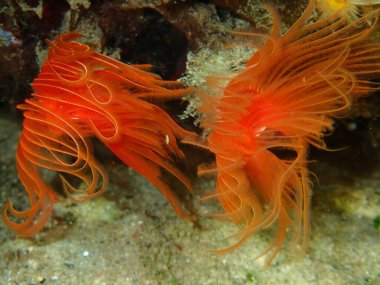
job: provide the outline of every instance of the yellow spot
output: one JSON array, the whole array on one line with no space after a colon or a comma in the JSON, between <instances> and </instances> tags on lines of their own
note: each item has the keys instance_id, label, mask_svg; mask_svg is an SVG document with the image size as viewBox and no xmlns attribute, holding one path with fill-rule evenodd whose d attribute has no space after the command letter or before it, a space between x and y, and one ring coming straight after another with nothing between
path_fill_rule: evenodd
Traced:
<instances>
[{"instance_id":1,"label":"yellow spot","mask_svg":"<svg viewBox=\"0 0 380 285\"><path fill-rule=\"evenodd\" d=\"M347 5L347 1L345 0L327 0L328 4L330 7L332 9L336 11L341 9L345 7Z\"/></svg>"}]
</instances>

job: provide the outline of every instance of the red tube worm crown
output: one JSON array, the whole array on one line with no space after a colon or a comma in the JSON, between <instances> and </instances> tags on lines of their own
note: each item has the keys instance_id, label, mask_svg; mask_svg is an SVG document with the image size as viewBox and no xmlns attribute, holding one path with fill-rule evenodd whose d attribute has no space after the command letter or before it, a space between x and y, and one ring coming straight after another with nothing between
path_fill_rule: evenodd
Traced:
<instances>
[{"instance_id":1,"label":"red tube worm crown","mask_svg":"<svg viewBox=\"0 0 380 285\"><path fill-rule=\"evenodd\" d=\"M203 127L209 130L205 145L216 157L216 164L199 168L199 174L217 173L216 191L207 197L219 200L227 215L241 230L233 236L239 240L229 247L215 252L225 253L239 246L253 234L261 230L274 227L275 231L273 240L263 254L267 254L267 266L271 262L284 244L288 228L292 234L292 244L301 244L302 248L306 248L309 229L309 215L311 187L307 165L307 153L310 145L323 149L326 148L323 138L324 134L333 130L333 118L347 114L354 100L380 87L368 79L380 75L380 43L371 42L368 37L378 26L379 10L365 15L352 23L336 14L313 23L306 23L315 7L316 0L312 0L305 12L286 34L281 36L279 32L279 19L271 7L267 7L272 15L274 24L270 36L265 36L256 34L240 33L246 36L266 38L266 42L248 61L245 69L212 95L203 95L200 111L204 116ZM201 146L200 142L189 139L188 143ZM217 81L211 79L209 85L216 85Z\"/></svg>"},{"instance_id":2,"label":"red tube worm crown","mask_svg":"<svg viewBox=\"0 0 380 285\"><path fill-rule=\"evenodd\" d=\"M87 45L71 41L82 36L75 33L67 33L57 38L55 42L48 41L50 47L47 61L43 64L41 72L32 85L34 92L31 99L26 99L25 104L17 106L24 111L24 125L17 151L17 167L19 176L29 197L30 208L23 211L17 211L8 200L3 212L5 223L19 236L31 236L43 227L50 216L54 203L59 197L41 178L40 169L46 169L58 172L61 178L64 191L71 200L79 203L95 197L104 191L108 182L106 172L94 157L91 148L90 137L96 137L100 140L125 163L144 176L162 192L171 204L178 215L183 218L194 218L182 209L176 197L163 178L162 171L170 173L191 191L190 181L174 166L173 157L185 158L175 141L191 134L177 125L163 110L144 99L149 98L169 99L179 97L189 92L189 89L178 89L181 85L176 82L164 81L158 76L148 72L150 65L127 65L108 57L95 52Z\"/></svg>"}]
</instances>

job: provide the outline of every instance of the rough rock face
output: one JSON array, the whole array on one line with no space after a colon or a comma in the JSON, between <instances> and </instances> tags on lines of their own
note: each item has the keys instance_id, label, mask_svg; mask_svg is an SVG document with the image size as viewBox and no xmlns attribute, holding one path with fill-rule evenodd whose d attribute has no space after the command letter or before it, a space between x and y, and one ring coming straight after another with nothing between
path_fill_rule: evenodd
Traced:
<instances>
[{"instance_id":1,"label":"rough rock face","mask_svg":"<svg viewBox=\"0 0 380 285\"><path fill-rule=\"evenodd\" d=\"M267 13L254 1L243 0L239 1L218 0L210 1L179 1L161 0L143 1L135 0L131 1L69 0L56 1L52 0L24 0L18 1L4 0L0 11L0 82L1 102L8 102L12 105L21 101L31 92L29 84L36 75L46 50L45 39L54 37L60 33L70 30L75 30L87 36L92 43L99 51L119 57L124 61L134 63L149 62L157 67L157 71L165 78L176 79L185 71L186 60L188 51L196 51L205 46L217 46L229 39L228 31L242 25L244 21L249 22L257 29L267 29L271 23ZM280 5L280 11L286 19L286 24L291 23L299 14L305 5L305 0L294 10Z\"/></svg>"}]
</instances>

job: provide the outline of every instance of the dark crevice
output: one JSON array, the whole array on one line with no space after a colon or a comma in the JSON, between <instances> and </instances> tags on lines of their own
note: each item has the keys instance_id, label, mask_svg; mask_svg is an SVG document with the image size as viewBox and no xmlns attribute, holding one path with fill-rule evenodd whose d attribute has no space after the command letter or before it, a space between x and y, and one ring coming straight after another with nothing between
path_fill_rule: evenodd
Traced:
<instances>
[{"instance_id":1,"label":"dark crevice","mask_svg":"<svg viewBox=\"0 0 380 285\"><path fill-rule=\"evenodd\" d=\"M161 14L152 9L140 9L124 11L111 9L105 12L104 18L99 22L105 36L105 46L110 50L120 49L120 56L122 61L131 64L144 64L148 63L153 65L153 71L166 79L174 80L181 76L185 70L188 46L185 36L168 22Z\"/></svg>"}]
</instances>

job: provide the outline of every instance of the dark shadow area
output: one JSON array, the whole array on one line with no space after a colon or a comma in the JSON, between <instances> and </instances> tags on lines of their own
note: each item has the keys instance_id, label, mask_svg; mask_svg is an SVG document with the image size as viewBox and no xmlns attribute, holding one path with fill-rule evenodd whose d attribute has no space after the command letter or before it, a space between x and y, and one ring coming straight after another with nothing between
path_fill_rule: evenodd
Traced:
<instances>
[{"instance_id":1,"label":"dark shadow area","mask_svg":"<svg viewBox=\"0 0 380 285\"><path fill-rule=\"evenodd\" d=\"M331 183L351 185L358 179L367 178L371 177L379 168L380 162L380 150L377 139L380 131L380 119L366 118L361 116L349 119L337 120L335 124L335 131L330 135L325 137L327 147L333 151L319 150L315 148L311 148L309 160L313 161L310 164L310 170L317 174L320 184L333 184Z\"/></svg>"},{"instance_id":2,"label":"dark shadow area","mask_svg":"<svg viewBox=\"0 0 380 285\"><path fill-rule=\"evenodd\" d=\"M188 50L187 42L185 36L168 22L161 14L152 9L120 10L110 8L105 11L99 24L103 31L105 36L105 47L112 49L120 49L120 56L122 61L131 64L144 64L148 63L154 66L153 72L158 73L164 79L174 80L181 76L185 70L186 66L186 58Z\"/></svg>"}]
</instances>

